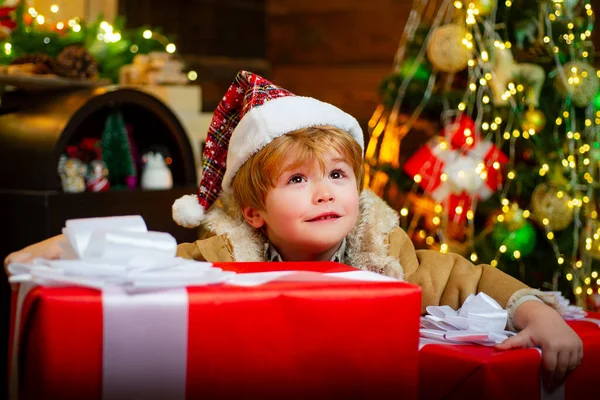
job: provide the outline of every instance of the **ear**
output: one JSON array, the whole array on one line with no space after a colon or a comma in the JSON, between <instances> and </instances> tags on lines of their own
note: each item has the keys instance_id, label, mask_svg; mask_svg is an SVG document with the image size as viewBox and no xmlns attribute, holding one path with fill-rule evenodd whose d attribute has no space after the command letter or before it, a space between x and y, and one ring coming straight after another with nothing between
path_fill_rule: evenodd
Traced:
<instances>
[{"instance_id":1,"label":"ear","mask_svg":"<svg viewBox=\"0 0 600 400\"><path fill-rule=\"evenodd\" d=\"M265 225L265 221L258 210L254 208L249 207L245 207L241 210L246 221L253 227L257 229L261 228Z\"/></svg>"}]
</instances>

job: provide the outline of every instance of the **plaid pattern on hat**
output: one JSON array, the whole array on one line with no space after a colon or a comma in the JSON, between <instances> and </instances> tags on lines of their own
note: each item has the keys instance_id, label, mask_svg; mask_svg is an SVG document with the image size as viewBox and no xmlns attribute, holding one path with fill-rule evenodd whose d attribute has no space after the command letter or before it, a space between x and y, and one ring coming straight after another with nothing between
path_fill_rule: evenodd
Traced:
<instances>
[{"instance_id":1,"label":"plaid pattern on hat","mask_svg":"<svg viewBox=\"0 0 600 400\"><path fill-rule=\"evenodd\" d=\"M226 162L229 143L233 132L240 120L251 108L259 106L267 101L285 96L293 96L292 93L275 85L264 78L246 71L240 71L227 91L214 113L208 133L203 156L204 160L203 165L202 178L198 192L199 204L206 210L215 202L221 191L221 186L226 167Z\"/></svg>"}]
</instances>

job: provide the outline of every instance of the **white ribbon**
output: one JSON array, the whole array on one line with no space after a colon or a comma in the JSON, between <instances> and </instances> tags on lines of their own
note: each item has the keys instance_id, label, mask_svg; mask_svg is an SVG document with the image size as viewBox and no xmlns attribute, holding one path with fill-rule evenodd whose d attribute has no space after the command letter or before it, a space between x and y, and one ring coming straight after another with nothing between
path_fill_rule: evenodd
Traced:
<instances>
[{"instance_id":1,"label":"white ribbon","mask_svg":"<svg viewBox=\"0 0 600 400\"><path fill-rule=\"evenodd\" d=\"M51 286L83 286L102 290L103 324L103 399L185 399L188 332L188 297L185 287L223 283L231 285L254 287L276 280L303 281L329 281L343 279L366 281L398 281L393 278L362 270L326 274L302 271L284 271L238 274L217 268L210 263L191 261L176 257L177 242L170 234L148 231L143 220L140 216L117 217L69 220L63 231L69 242L63 250L67 259L54 260L36 259L33 264L14 263L9 265L10 283L19 284L19 292L11 364L11 399L18 399L18 354L22 304L29 290L36 285Z\"/></svg>"},{"instance_id":2,"label":"white ribbon","mask_svg":"<svg viewBox=\"0 0 600 400\"><path fill-rule=\"evenodd\" d=\"M448 306L429 306L425 309L429 314L421 318L421 326L420 333L421 337L426 338L442 343L459 343L478 344L490 346L500 343L516 333L504 330L509 314L494 299L484 293L480 293L476 295L469 295L461 308L457 311Z\"/></svg>"}]
</instances>

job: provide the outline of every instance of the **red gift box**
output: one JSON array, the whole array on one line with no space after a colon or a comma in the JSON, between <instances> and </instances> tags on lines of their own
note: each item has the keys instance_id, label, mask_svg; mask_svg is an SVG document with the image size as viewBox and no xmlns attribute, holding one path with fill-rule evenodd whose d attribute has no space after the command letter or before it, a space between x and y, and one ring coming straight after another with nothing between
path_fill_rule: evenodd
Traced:
<instances>
[{"instance_id":1,"label":"red gift box","mask_svg":"<svg viewBox=\"0 0 600 400\"><path fill-rule=\"evenodd\" d=\"M177 307L166 313L159 308L169 306L159 302L144 310L144 305L124 310L121 314L139 318L132 310L143 314L149 310L157 313L152 325L140 334L140 342L145 343L148 335L170 332L164 344L144 348L144 353L134 353L140 346L137 340L115 340L121 327L106 315L106 304L118 297L110 293L82 287L35 287L26 296L19 311L13 307L12 326L19 320L19 345L11 360L16 361L18 374L12 369L11 394L21 399L96 398L135 398L139 385L151 387L156 394L180 383L183 388L168 398L322 398L417 398L417 369L420 289L416 286L400 282L376 282L335 279L327 281L296 281L289 279L272 281L256 287L243 287L224 284L183 289L185 296L186 341L177 340L179 328L170 315L180 313ZM221 268L238 272L256 272L278 270L306 270L320 272L357 271L341 264L328 263L244 263L218 264ZM148 360L140 369L155 369L151 380L138 370L115 364L114 357L134 367L139 360ZM19 303L15 291L13 305ZM162 398L150 395L144 398Z\"/></svg>"},{"instance_id":2,"label":"red gift box","mask_svg":"<svg viewBox=\"0 0 600 400\"><path fill-rule=\"evenodd\" d=\"M571 400L577 399L596 398L597 390L592 383L595 379L600 352L600 313L589 313L588 318L598 319L598 323L587 321L568 321L568 323L582 339L584 348L584 357L581 365L569 375L564 384L554 392L548 393L544 390L541 381L541 355L538 349L523 349L500 351L490 347L471 345L427 344L421 347L419 354L419 398L428 400L445 399L526 399L531 400L551 398L556 400L561 399Z\"/></svg>"}]
</instances>

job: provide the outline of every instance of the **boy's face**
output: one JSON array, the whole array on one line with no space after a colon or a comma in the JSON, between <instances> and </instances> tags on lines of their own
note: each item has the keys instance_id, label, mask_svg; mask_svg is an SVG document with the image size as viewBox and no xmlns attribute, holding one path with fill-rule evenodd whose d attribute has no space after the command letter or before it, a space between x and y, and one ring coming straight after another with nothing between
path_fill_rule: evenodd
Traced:
<instances>
[{"instance_id":1,"label":"boy's face","mask_svg":"<svg viewBox=\"0 0 600 400\"><path fill-rule=\"evenodd\" d=\"M333 149L325 155L325 169L323 172L317 160L288 171L293 159L281 166L284 171L273 188L268 192L265 201L265 210L244 209L244 214L249 223L257 229L266 225L267 237L283 255L302 254L313 256L336 250L345 236L353 229L357 219L359 207L359 196L357 188L357 179L350 165L343 160L339 152Z\"/></svg>"}]
</instances>

